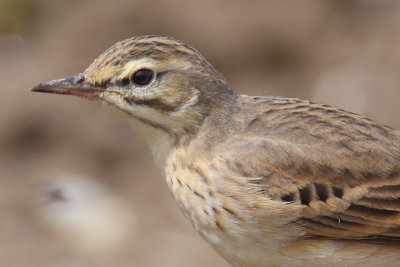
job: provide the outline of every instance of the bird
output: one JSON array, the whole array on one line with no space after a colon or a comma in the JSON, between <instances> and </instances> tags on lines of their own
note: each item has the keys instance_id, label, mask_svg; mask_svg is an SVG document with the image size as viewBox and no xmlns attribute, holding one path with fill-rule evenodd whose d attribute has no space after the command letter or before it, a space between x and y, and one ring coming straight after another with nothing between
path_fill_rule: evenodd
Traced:
<instances>
[{"instance_id":1,"label":"bird","mask_svg":"<svg viewBox=\"0 0 400 267\"><path fill-rule=\"evenodd\" d=\"M299 99L274 96L251 96L234 92L222 75L195 49L183 42L170 37L146 35L120 41L101 54L85 71L72 77L40 83L30 90L38 92L76 96L106 104L127 120L145 139L173 197L183 213L206 241L233 266L366 266L388 266L400 261L400 131L354 113L325 104Z\"/></svg>"}]
</instances>

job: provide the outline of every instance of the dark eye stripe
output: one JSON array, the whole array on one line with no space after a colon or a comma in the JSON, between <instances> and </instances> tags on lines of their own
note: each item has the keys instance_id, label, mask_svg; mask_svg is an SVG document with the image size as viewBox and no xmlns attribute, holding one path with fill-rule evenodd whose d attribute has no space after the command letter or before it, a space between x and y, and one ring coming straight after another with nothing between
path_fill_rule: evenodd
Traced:
<instances>
[{"instance_id":1,"label":"dark eye stripe","mask_svg":"<svg viewBox=\"0 0 400 267\"><path fill-rule=\"evenodd\" d=\"M119 85L124 86L128 86L130 82L129 78L126 78L122 79L119 83Z\"/></svg>"},{"instance_id":2,"label":"dark eye stripe","mask_svg":"<svg viewBox=\"0 0 400 267\"><path fill-rule=\"evenodd\" d=\"M118 80L116 83L116 85L123 87L127 87L130 83L131 82L129 77L125 78L121 80ZM156 79L160 79L161 78L166 74L172 71L169 70L167 71L165 71L157 73L155 76ZM111 81L109 80L108 82L107 80L107 84Z\"/></svg>"}]
</instances>

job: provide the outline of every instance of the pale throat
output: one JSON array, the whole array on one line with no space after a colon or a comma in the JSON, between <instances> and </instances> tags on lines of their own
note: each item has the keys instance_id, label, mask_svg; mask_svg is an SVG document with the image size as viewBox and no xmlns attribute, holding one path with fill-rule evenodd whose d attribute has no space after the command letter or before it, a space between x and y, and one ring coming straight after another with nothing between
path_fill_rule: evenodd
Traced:
<instances>
[{"instance_id":1,"label":"pale throat","mask_svg":"<svg viewBox=\"0 0 400 267\"><path fill-rule=\"evenodd\" d=\"M142 121L138 118L133 117L126 113L122 113L124 118L130 123L133 127L145 140L151 152L153 157L156 164L164 175L165 164L168 157L174 146L174 138L168 133L163 130L147 124Z\"/></svg>"}]
</instances>

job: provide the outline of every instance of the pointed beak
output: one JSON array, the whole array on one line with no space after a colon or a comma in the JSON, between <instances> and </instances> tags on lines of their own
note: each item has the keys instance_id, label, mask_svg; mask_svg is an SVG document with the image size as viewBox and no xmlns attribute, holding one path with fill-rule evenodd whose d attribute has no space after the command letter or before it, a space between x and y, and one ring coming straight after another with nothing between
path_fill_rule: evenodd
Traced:
<instances>
[{"instance_id":1,"label":"pointed beak","mask_svg":"<svg viewBox=\"0 0 400 267\"><path fill-rule=\"evenodd\" d=\"M99 99L101 94L101 93L105 92L105 89L100 87L89 85L85 82L85 78L81 74L67 78L54 80L37 84L29 90L36 92L57 94L68 95L72 95L86 98L91 99Z\"/></svg>"}]
</instances>

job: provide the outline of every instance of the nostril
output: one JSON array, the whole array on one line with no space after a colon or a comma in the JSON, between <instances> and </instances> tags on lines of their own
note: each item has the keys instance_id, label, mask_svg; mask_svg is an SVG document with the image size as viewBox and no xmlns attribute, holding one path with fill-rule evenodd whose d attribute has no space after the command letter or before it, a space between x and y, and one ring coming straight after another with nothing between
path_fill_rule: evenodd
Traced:
<instances>
[{"instance_id":1,"label":"nostril","mask_svg":"<svg viewBox=\"0 0 400 267\"><path fill-rule=\"evenodd\" d=\"M85 80L85 77L83 76L81 76L77 81L78 84L82 84Z\"/></svg>"}]
</instances>

